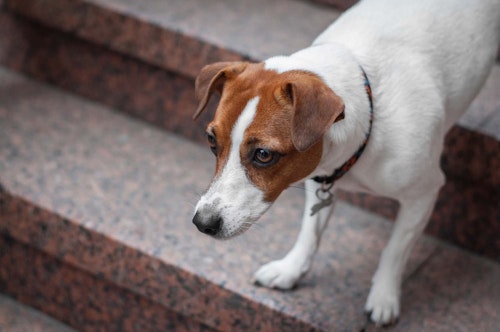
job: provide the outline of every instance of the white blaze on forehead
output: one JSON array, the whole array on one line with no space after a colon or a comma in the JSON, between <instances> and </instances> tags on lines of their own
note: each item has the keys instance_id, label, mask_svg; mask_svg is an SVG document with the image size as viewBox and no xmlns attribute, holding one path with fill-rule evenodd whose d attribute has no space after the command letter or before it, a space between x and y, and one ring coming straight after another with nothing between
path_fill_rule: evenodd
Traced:
<instances>
[{"instance_id":1,"label":"white blaze on forehead","mask_svg":"<svg viewBox=\"0 0 500 332\"><path fill-rule=\"evenodd\" d=\"M253 120L255 116L259 99L259 97L255 97L250 99L245 108L241 114L233 128L231 135L231 141L232 139L231 148L231 154L236 151L239 151L240 146L243 140L245 131L249 127Z\"/></svg>"},{"instance_id":2,"label":"white blaze on forehead","mask_svg":"<svg viewBox=\"0 0 500 332\"><path fill-rule=\"evenodd\" d=\"M200 200L197 206L197 211L203 213L218 214L223 219L222 236L232 236L240 233L250 226L251 223L257 219L266 211L270 204L264 201L264 193L254 185L247 177L244 167L241 162L240 151L241 144L243 143L245 132L252 122L255 116L259 99L258 97L254 97L249 101L233 127L231 135L231 145L228 159L220 174L214 181L209 189Z\"/></svg>"}]
</instances>

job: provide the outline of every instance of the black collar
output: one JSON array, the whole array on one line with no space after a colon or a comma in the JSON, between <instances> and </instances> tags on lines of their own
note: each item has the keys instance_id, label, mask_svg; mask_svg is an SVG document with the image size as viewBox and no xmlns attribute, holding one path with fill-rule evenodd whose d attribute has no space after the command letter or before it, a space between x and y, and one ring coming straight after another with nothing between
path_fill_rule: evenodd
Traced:
<instances>
[{"instance_id":1,"label":"black collar","mask_svg":"<svg viewBox=\"0 0 500 332\"><path fill-rule=\"evenodd\" d=\"M330 189L334 182L343 176L356 162L360 157L365 149L369 139L371 133L373 120L373 104L371 86L365 71L361 68L365 80L364 84L365 88L368 98L370 106L370 119L369 128L367 133L365 139L359 148L354 154L354 155L338 168L330 175L313 177L312 180L313 180L324 185L329 185Z\"/></svg>"}]
</instances>

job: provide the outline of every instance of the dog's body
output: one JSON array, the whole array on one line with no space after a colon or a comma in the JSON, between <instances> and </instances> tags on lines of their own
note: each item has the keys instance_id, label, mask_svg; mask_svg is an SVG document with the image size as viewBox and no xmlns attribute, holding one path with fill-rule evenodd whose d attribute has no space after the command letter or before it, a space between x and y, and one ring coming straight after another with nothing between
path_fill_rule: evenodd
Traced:
<instances>
[{"instance_id":1,"label":"dog's body","mask_svg":"<svg viewBox=\"0 0 500 332\"><path fill-rule=\"evenodd\" d=\"M334 188L363 192L394 198L400 202L400 209L392 236L382 255L365 308L375 322L386 323L398 318L401 277L406 261L414 243L426 225L444 178L439 166L444 136L453 123L463 114L484 83L493 64L500 36L500 0L428 0L412 1L390 0L365 0L348 11L316 39L312 46L289 56L271 58L260 64L238 63L220 63L204 67L197 80L197 93L200 105L195 117L203 110L211 94L218 89L223 94L214 119L207 129L212 149L217 156L216 174L210 187L198 204L193 221L201 231L219 238L225 238L241 233L263 214L284 189L297 181L330 174L357 151L368 133L370 137L362 155L347 173L335 183ZM256 281L265 286L286 289L291 288L309 269L321 235L332 212L331 205L311 216L311 209L320 200L315 193L322 185L312 180L306 180L306 201L302 227L294 248L282 259L265 265L254 274ZM369 79L373 95L373 126L370 131L370 102L365 90L363 70Z\"/></svg>"}]
</instances>

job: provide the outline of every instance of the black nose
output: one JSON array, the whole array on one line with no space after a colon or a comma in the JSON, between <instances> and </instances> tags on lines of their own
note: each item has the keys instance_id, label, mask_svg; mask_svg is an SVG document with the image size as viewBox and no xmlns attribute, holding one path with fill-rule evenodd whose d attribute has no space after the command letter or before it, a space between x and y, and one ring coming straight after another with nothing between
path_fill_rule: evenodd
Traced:
<instances>
[{"instance_id":1,"label":"black nose","mask_svg":"<svg viewBox=\"0 0 500 332\"><path fill-rule=\"evenodd\" d=\"M193 218L193 222L196 226L200 232L204 233L211 236L215 236L220 230L222 225L222 218L218 216L209 216L205 217L200 214L201 213L197 212Z\"/></svg>"}]
</instances>

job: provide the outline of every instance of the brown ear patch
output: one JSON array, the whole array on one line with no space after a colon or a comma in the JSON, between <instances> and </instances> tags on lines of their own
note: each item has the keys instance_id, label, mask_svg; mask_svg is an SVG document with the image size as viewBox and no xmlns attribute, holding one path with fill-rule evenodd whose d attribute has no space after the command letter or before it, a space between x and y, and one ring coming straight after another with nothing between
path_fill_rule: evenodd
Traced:
<instances>
[{"instance_id":1,"label":"brown ear patch","mask_svg":"<svg viewBox=\"0 0 500 332\"><path fill-rule=\"evenodd\" d=\"M266 79L258 93L260 100L254 120L245 133L247 142L254 138L257 144L242 147L242 155L247 156L256 147L264 147L282 154L277 163L269 167L253 167L251 161L243 161L249 177L253 183L265 193L265 200L272 203L289 185L310 175L320 162L323 150L322 137L334 122L343 118L344 104L341 98L337 95L316 75L310 72L294 70L281 73L271 71L262 73L257 77L256 84L262 80Z\"/></svg>"},{"instance_id":2,"label":"brown ear patch","mask_svg":"<svg viewBox=\"0 0 500 332\"><path fill-rule=\"evenodd\" d=\"M321 79L314 75L305 72L298 75L301 79L296 79L291 82L286 84L291 86L281 90L291 94L288 99L292 101L294 112L292 123L292 141L296 149L300 152L306 151L308 149L321 139L330 126L335 122L344 118L344 104L341 98L332 91Z\"/></svg>"},{"instance_id":3,"label":"brown ear patch","mask_svg":"<svg viewBox=\"0 0 500 332\"><path fill-rule=\"evenodd\" d=\"M220 62L212 64L203 67L196 79L195 84L195 96L199 102L198 106L193 116L193 120L196 120L205 108L212 95L215 91L221 93L226 79L242 72L248 64L244 62Z\"/></svg>"}]
</instances>

